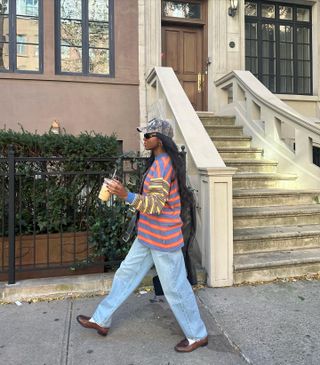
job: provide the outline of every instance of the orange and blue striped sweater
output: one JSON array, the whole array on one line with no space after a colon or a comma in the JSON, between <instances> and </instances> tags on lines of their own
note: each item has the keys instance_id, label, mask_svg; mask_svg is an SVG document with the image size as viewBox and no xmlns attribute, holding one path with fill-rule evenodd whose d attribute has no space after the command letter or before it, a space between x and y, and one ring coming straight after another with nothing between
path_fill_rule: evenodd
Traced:
<instances>
[{"instance_id":1,"label":"orange and blue striped sweater","mask_svg":"<svg viewBox=\"0 0 320 365\"><path fill-rule=\"evenodd\" d=\"M181 229L182 221L180 217L181 205L178 184L170 158L166 152L156 156L144 181L142 194L137 194L129 192L126 201L140 212L137 228L138 232L138 238L141 243L151 248L163 251L173 251L178 249L184 245L184 243Z\"/></svg>"}]
</instances>

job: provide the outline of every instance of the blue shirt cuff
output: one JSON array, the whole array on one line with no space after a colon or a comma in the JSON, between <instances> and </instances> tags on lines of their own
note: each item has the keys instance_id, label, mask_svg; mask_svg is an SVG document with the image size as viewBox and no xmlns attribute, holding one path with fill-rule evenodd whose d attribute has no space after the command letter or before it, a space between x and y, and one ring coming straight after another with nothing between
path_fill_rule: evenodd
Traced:
<instances>
[{"instance_id":1,"label":"blue shirt cuff","mask_svg":"<svg viewBox=\"0 0 320 365\"><path fill-rule=\"evenodd\" d=\"M132 204L133 200L134 202L135 196L137 194L130 192L128 192L128 194L126 200L127 203Z\"/></svg>"}]
</instances>

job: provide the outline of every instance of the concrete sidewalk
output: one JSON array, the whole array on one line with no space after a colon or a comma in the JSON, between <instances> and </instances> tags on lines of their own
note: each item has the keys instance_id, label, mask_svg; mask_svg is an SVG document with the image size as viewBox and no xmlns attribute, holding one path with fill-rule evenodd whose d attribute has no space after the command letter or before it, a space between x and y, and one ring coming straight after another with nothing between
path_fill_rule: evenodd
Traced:
<instances>
[{"instance_id":1,"label":"concrete sidewalk","mask_svg":"<svg viewBox=\"0 0 320 365\"><path fill-rule=\"evenodd\" d=\"M89 365L93 364L124 365L203 365L209 364L222 365L241 365L246 363L232 346L216 325L208 310L200 304L203 318L208 328L209 334L209 346L199 349L189 354L182 354L174 352L174 345L182 339L183 335L167 303L150 303L149 299L154 296L149 293L141 295L133 294L114 315L112 327L107 337L100 337L96 331L82 328L76 321L76 317L79 313L90 315L103 297L60 300L56 301L32 303L23 302L21 306L14 304L8 304L0 306L0 363L8 365Z\"/></svg>"},{"instance_id":2,"label":"concrete sidewalk","mask_svg":"<svg viewBox=\"0 0 320 365\"><path fill-rule=\"evenodd\" d=\"M209 345L188 354L175 353L173 346L184 337L166 302L150 304L153 293L141 294L135 292L115 314L112 328L106 338L99 336L95 331L82 328L75 319L79 313L91 315L102 296L86 298L71 298L33 303L23 302L21 306L14 304L0 304L0 363L11 365L60 365L81 364L86 365L97 364L120 365L198 365L240 365L244 364L265 365L320 365L320 281L306 281L278 282L254 286L246 286L214 289L205 287L196 291L202 315L207 325L209 333ZM74 279L82 282L88 280L91 288L100 288L100 284L93 285L94 276ZM66 283L72 279L59 278L68 295L70 288ZM30 288L36 284L33 280L32 284L21 283L19 288ZM19 285L14 288L17 300ZM39 292L44 290L44 285ZM57 279L46 279L53 281Z\"/></svg>"}]
</instances>

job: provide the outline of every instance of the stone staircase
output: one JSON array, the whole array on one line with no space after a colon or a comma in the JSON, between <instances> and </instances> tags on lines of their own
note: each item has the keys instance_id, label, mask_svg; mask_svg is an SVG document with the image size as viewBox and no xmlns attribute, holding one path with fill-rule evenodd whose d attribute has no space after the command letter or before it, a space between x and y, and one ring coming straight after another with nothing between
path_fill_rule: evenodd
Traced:
<instances>
[{"instance_id":1,"label":"stone staircase","mask_svg":"<svg viewBox=\"0 0 320 365\"><path fill-rule=\"evenodd\" d=\"M296 185L296 175L280 173L277 168L278 162L263 159L263 149L251 147L251 136L243 136L243 127L235 125L235 119L231 117L216 117L209 113L198 113L202 122L227 166L234 167L238 169L233 178L233 210L234 232L234 283L264 281L319 272L320 268L320 190L297 190Z\"/></svg>"}]
</instances>

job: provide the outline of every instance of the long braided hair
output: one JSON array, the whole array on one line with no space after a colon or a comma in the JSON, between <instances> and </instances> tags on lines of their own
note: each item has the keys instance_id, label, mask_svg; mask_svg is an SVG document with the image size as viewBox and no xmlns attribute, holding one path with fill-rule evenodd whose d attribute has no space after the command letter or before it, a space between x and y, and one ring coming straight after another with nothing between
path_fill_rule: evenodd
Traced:
<instances>
[{"instance_id":1,"label":"long braided hair","mask_svg":"<svg viewBox=\"0 0 320 365\"><path fill-rule=\"evenodd\" d=\"M165 151L169 156L177 179L178 179L179 192L182 205L189 200L189 196L187 192L186 181L185 177L186 173L185 164L180 154L177 146L171 138L159 133L156 133L157 137L161 140L163 147ZM148 170L154 161L155 157L154 157L153 152L147 161L146 166L146 171Z\"/></svg>"}]
</instances>

